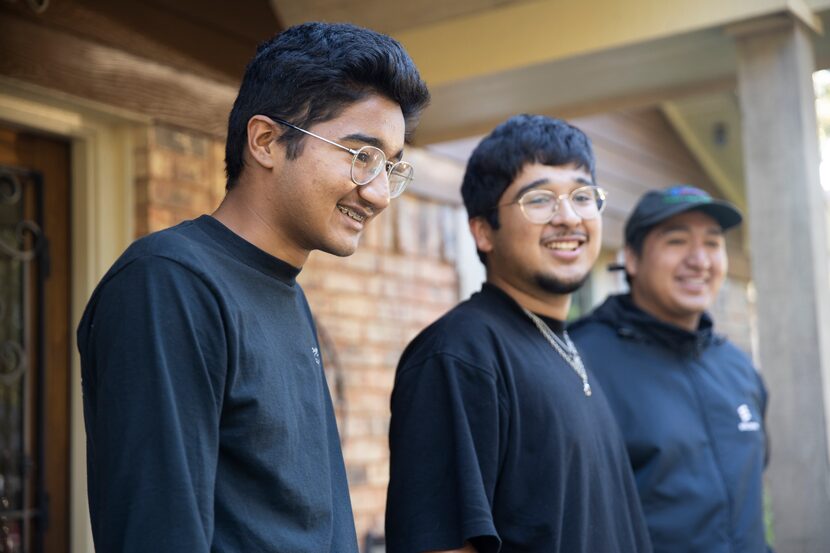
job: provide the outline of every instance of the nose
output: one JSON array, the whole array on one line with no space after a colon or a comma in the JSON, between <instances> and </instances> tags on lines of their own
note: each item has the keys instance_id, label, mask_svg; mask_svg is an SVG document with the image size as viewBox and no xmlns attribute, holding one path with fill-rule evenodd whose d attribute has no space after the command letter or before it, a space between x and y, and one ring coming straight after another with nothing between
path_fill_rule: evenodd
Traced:
<instances>
[{"instance_id":1,"label":"nose","mask_svg":"<svg viewBox=\"0 0 830 553\"><path fill-rule=\"evenodd\" d=\"M366 184L358 187L358 193L363 200L372 207L376 213L385 209L390 204L390 189L388 176L385 170L382 170L373 180Z\"/></svg>"},{"instance_id":2,"label":"nose","mask_svg":"<svg viewBox=\"0 0 830 553\"><path fill-rule=\"evenodd\" d=\"M573 226L579 225L582 219L574 210L567 196L557 198L557 204L552 218L550 224L554 225Z\"/></svg>"},{"instance_id":3,"label":"nose","mask_svg":"<svg viewBox=\"0 0 830 553\"><path fill-rule=\"evenodd\" d=\"M695 245L686 257L686 261L688 265L696 269L708 270L711 266L712 263L708 253L705 248L699 245Z\"/></svg>"}]
</instances>

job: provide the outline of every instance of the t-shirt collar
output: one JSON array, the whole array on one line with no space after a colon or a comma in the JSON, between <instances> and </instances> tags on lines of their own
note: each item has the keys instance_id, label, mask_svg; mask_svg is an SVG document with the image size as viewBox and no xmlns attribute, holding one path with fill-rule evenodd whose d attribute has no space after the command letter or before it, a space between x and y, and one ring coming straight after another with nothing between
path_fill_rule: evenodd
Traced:
<instances>
[{"instance_id":1,"label":"t-shirt collar","mask_svg":"<svg viewBox=\"0 0 830 553\"><path fill-rule=\"evenodd\" d=\"M289 285L294 285L301 269L294 266L264 251L246 240L231 230L215 218L209 215L203 215L194 221L201 228L212 238L216 241L230 254L246 264Z\"/></svg>"},{"instance_id":2,"label":"t-shirt collar","mask_svg":"<svg viewBox=\"0 0 830 553\"><path fill-rule=\"evenodd\" d=\"M512 297L499 287L489 282L483 283L481 293L485 296L491 297L508 305L520 316L524 319L530 320L525 314L521 306ZM565 327L565 322L561 320L544 315L540 313L536 313L548 326L553 332L560 336L564 333Z\"/></svg>"}]
</instances>

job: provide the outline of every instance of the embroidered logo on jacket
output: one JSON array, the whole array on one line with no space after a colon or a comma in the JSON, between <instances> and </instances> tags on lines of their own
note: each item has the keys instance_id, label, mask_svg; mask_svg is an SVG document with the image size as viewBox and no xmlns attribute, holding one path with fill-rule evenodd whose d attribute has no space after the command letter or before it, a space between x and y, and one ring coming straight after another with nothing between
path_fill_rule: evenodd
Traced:
<instances>
[{"instance_id":1,"label":"embroidered logo on jacket","mask_svg":"<svg viewBox=\"0 0 830 553\"><path fill-rule=\"evenodd\" d=\"M319 366L321 365L319 351L317 347L312 347L311 349L313 354L315 363Z\"/></svg>"},{"instance_id":2,"label":"embroidered logo on jacket","mask_svg":"<svg viewBox=\"0 0 830 553\"><path fill-rule=\"evenodd\" d=\"M752 412L747 404L742 404L737 408L737 412L740 419L738 426L739 431L743 432L756 431L760 431L760 422L753 420Z\"/></svg>"}]
</instances>

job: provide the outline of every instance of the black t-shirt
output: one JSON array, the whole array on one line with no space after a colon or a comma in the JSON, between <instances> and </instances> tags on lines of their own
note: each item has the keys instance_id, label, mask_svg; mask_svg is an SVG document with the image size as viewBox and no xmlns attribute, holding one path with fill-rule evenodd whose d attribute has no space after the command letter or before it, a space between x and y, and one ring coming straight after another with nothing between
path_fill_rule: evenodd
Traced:
<instances>
[{"instance_id":1,"label":"black t-shirt","mask_svg":"<svg viewBox=\"0 0 830 553\"><path fill-rule=\"evenodd\" d=\"M515 301L495 286L485 284L482 290L434 323L410 344L399 363L392 400L390 481L386 516L387 552L408 553L459 548L468 540L480 551L567 553L650 552L648 536L624 445L600 386L592 381L593 396L585 397L579 376L556 352Z\"/></svg>"},{"instance_id":2,"label":"black t-shirt","mask_svg":"<svg viewBox=\"0 0 830 553\"><path fill-rule=\"evenodd\" d=\"M342 454L312 318L303 293L295 278L299 271L250 244L210 217L205 216L138 240L118 260L93 293L78 330L87 436L88 488L93 537L97 551L194 553L221 552L357 552L356 539Z\"/></svg>"}]
</instances>

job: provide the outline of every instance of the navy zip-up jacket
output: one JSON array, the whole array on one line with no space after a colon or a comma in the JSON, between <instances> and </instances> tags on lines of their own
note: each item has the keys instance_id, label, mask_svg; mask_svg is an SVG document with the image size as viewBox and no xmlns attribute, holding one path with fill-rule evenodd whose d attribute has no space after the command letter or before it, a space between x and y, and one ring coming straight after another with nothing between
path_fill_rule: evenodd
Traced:
<instances>
[{"instance_id":1,"label":"navy zip-up jacket","mask_svg":"<svg viewBox=\"0 0 830 553\"><path fill-rule=\"evenodd\" d=\"M710 316L704 314L696 333L659 321L635 306L629 295L611 296L590 315L568 328L592 377L600 380L623 433L654 547L655 553L763 553L767 548L764 529L762 473L766 464L766 440L763 423L767 397L763 382L747 356L725 338L714 333Z\"/></svg>"}]
</instances>

